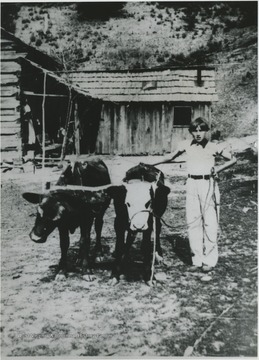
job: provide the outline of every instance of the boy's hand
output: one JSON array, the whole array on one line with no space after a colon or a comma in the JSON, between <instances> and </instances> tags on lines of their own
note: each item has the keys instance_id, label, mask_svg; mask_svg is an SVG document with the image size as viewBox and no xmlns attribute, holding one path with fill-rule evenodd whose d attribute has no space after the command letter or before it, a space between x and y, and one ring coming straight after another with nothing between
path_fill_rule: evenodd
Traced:
<instances>
[{"instance_id":1,"label":"boy's hand","mask_svg":"<svg viewBox=\"0 0 259 360\"><path fill-rule=\"evenodd\" d=\"M211 169L211 176L212 176L214 180L218 181L219 179L218 173L217 172L215 168L213 166Z\"/></svg>"}]
</instances>

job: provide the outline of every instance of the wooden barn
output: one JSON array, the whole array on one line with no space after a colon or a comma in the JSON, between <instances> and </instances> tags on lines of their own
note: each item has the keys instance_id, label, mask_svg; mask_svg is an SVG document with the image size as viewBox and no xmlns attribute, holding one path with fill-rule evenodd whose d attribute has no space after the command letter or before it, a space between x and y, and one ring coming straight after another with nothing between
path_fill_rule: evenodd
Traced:
<instances>
[{"instance_id":1,"label":"wooden barn","mask_svg":"<svg viewBox=\"0 0 259 360\"><path fill-rule=\"evenodd\" d=\"M1 159L4 160L21 157L23 150L23 140L25 128L23 122L23 102L21 90L21 82L22 70L21 59L28 59L33 61L48 70L54 70L61 69L61 66L49 56L26 44L12 34L1 28L1 121L0 125L1 133Z\"/></svg>"},{"instance_id":2,"label":"wooden barn","mask_svg":"<svg viewBox=\"0 0 259 360\"><path fill-rule=\"evenodd\" d=\"M161 154L174 150L178 142L189 137L188 127L191 121L200 116L206 117L210 123L210 113L211 103L217 99L214 68L208 67L191 67L189 68L172 68L164 70L112 71L80 71L63 74L66 80L77 86L86 92L93 98L101 100L101 107L99 117L97 113L90 119L82 118L79 113L80 123L84 124L88 123L88 129L91 133L91 126L99 130L95 148L96 153L103 154L136 155L145 154ZM81 153L86 151L85 138L81 145Z\"/></svg>"},{"instance_id":3,"label":"wooden barn","mask_svg":"<svg viewBox=\"0 0 259 360\"><path fill-rule=\"evenodd\" d=\"M80 108L91 110L91 117L87 115L83 117L92 119L97 107L100 115L100 101L93 99L83 91L68 83L54 73L62 69L61 65L47 55L26 44L16 37L1 28L1 52L2 56L1 67L1 161L10 161L20 159L29 152L42 154L43 144L47 156L64 156L73 153L80 154L79 146L80 136L85 144L85 153L93 152L95 144L93 129L90 137L88 130L86 136L80 135L79 131L88 127L83 124L79 126L77 113L78 109L77 102L83 104Z\"/></svg>"}]
</instances>

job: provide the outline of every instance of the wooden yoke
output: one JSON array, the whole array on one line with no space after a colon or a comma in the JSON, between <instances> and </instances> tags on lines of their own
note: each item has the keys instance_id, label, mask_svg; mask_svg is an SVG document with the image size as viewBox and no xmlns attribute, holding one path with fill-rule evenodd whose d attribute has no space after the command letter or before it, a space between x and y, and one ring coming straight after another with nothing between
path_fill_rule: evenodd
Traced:
<instances>
[{"instance_id":1,"label":"wooden yoke","mask_svg":"<svg viewBox=\"0 0 259 360\"><path fill-rule=\"evenodd\" d=\"M115 184L108 184L106 185L93 187L91 186L72 185L58 186L55 185L51 187L50 191L62 190L67 191L80 191L87 192L85 191L92 192L96 192L105 190L112 186L115 186Z\"/></svg>"}]
</instances>

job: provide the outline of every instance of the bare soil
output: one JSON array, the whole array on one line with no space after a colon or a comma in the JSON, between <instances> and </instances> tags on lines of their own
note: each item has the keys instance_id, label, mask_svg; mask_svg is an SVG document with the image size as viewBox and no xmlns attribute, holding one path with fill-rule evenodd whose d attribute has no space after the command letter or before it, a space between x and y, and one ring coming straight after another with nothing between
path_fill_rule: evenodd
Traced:
<instances>
[{"instance_id":1,"label":"bare soil","mask_svg":"<svg viewBox=\"0 0 259 360\"><path fill-rule=\"evenodd\" d=\"M95 279L92 283L84 280L75 264L78 250L79 231L72 235L69 253L70 275L63 281L54 280L60 255L58 234L55 230L44 244L35 244L28 238L35 219L36 206L28 203L21 196L24 191L40 191L45 180L56 181L61 170L49 168L44 172L38 169L35 174L10 172L2 175L2 272L2 325L2 356L135 356L182 356L188 352L195 356L257 356L257 163L243 157L235 167L225 173L220 182L221 196L221 212L219 242L220 259L214 271L207 276L201 273L192 273L188 271L190 259L185 218L185 170L183 165L177 164L160 166L171 189L168 207L163 219L170 226L163 225L161 239L164 256L164 264L156 265L157 283L154 287L148 287L141 278L142 263L138 253L139 239L135 242L132 252L132 262L126 278L115 286L108 285L115 241L113 204L106 213L102 237L105 255L103 261L95 265ZM113 182L119 182L127 169L142 161L148 163L156 162L156 158L123 157L109 158L102 157L109 167Z\"/></svg>"}]
</instances>

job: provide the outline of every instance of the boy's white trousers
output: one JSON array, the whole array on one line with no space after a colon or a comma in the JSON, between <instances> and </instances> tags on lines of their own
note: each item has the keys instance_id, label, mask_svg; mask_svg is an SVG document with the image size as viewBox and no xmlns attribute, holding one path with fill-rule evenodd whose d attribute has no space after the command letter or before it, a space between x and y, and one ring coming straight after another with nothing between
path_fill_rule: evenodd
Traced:
<instances>
[{"instance_id":1,"label":"boy's white trousers","mask_svg":"<svg viewBox=\"0 0 259 360\"><path fill-rule=\"evenodd\" d=\"M218 260L218 253L217 236L219 217L219 210L220 196L217 182L210 178L209 180L188 178L187 181L186 206L186 215L190 246L192 254L192 264L198 266L207 265L213 267L215 266Z\"/></svg>"}]
</instances>

